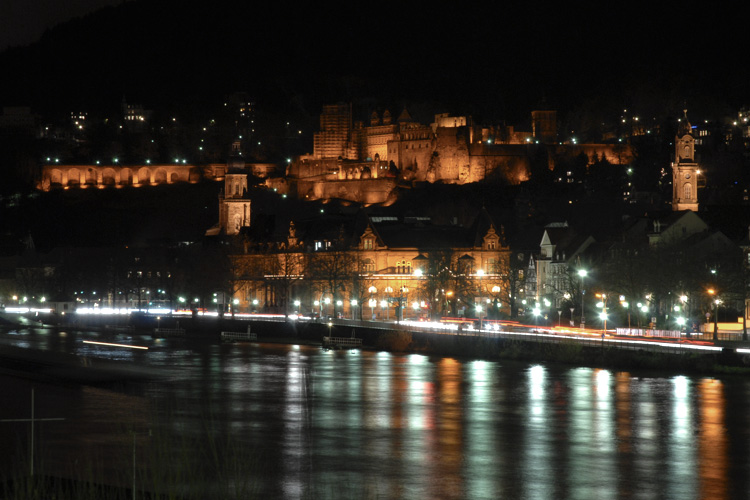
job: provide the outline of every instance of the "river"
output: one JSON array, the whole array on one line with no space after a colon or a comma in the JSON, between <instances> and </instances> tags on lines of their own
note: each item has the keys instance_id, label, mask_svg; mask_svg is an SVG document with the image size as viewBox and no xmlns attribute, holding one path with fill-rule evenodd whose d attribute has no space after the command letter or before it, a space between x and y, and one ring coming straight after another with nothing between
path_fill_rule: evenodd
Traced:
<instances>
[{"instance_id":1,"label":"river","mask_svg":"<svg viewBox=\"0 0 750 500\"><path fill-rule=\"evenodd\" d=\"M484 361L366 351L327 351L315 346L251 343L217 344L123 336L103 338L101 334L24 330L0 333L0 344L114 359L161 371L161 379L99 386L34 381L1 375L0 419L28 418L33 386L36 418L65 418L35 423L35 468L48 474L87 478L128 486L136 478L136 490L182 491L183 497L206 498L560 499L693 499L750 498L750 380L738 377L713 378L501 361ZM0 461L4 471L28 460L30 423L0 423L0 449L11 450ZM116 341L150 348L144 351L82 343L84 339Z\"/></svg>"}]
</instances>

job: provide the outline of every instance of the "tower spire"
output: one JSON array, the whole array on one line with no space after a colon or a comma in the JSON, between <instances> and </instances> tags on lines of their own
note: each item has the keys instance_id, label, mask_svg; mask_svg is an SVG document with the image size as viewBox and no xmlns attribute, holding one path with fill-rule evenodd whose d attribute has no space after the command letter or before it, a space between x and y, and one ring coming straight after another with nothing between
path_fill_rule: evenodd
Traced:
<instances>
[{"instance_id":1,"label":"tower spire","mask_svg":"<svg viewBox=\"0 0 750 500\"><path fill-rule=\"evenodd\" d=\"M698 212L697 181L699 167L695 160L695 140L692 134L692 128L687 116L687 109L683 109L683 117L680 121L675 142L675 157L672 166L672 173L673 195L672 206L674 211L690 210Z\"/></svg>"}]
</instances>

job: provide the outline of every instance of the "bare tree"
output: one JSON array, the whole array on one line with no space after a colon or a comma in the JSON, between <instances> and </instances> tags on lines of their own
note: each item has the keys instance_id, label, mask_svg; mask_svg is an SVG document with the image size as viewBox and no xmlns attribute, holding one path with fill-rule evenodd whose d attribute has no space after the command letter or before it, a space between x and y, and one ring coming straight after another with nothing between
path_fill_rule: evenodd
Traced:
<instances>
[{"instance_id":1,"label":"bare tree","mask_svg":"<svg viewBox=\"0 0 750 500\"><path fill-rule=\"evenodd\" d=\"M345 299L347 293L351 294L352 277L356 272L356 260L351 251L340 249L315 252L309 255L308 269L315 291L322 295L329 294L333 303L333 312L335 317L337 311L337 302Z\"/></svg>"}]
</instances>

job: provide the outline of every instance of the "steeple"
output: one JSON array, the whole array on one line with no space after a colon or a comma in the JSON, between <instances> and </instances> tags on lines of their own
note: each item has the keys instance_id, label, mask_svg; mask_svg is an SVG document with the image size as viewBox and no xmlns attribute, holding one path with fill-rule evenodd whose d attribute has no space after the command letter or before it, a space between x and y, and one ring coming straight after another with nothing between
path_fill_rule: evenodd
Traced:
<instances>
[{"instance_id":1,"label":"steeple","mask_svg":"<svg viewBox=\"0 0 750 500\"><path fill-rule=\"evenodd\" d=\"M675 138L675 158L672 164L673 180L673 199L672 203L673 211L691 210L698 211L697 185L697 178L699 171L699 167L695 160L695 140L692 134L692 128L687 116L686 108L683 112L683 117L679 122L677 134Z\"/></svg>"}]
</instances>

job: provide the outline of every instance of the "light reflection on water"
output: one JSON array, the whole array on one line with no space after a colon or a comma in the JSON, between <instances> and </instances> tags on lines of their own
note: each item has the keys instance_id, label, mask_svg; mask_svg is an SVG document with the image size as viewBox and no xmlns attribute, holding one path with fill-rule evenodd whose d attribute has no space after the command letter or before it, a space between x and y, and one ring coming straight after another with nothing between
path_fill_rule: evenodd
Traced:
<instances>
[{"instance_id":1,"label":"light reflection on water","mask_svg":"<svg viewBox=\"0 0 750 500\"><path fill-rule=\"evenodd\" d=\"M121 354L115 349L106 356L168 369L169 380L128 389L36 385L39 415L66 415L65 423L43 426L39 431L49 464L71 464L93 459L120 469L121 481L128 481L122 465L132 455L127 429L152 430L155 436L191 437L213 443L225 454L241 451L244 460L239 473L230 458L220 465L216 481L249 481L258 497L291 498L516 498L535 499L558 498L750 498L750 435L749 414L750 382L740 378L714 379L680 376L663 377L589 368L467 360L361 351L324 351L316 347L249 344L192 346L180 341L159 341L144 354ZM27 382L2 379L11 390L0 395L0 418L16 418L28 410ZM2 342L59 350L61 344L77 354L100 355L70 338L23 336ZM13 443L9 433L24 433L24 423L0 427L1 444ZM148 448L157 446L159 439L139 437L137 441L145 462ZM191 459L200 467L206 455ZM172 451L172 460L179 460L182 451Z\"/></svg>"}]
</instances>

